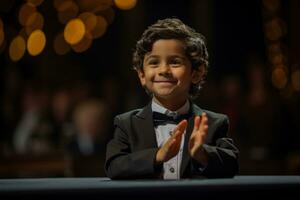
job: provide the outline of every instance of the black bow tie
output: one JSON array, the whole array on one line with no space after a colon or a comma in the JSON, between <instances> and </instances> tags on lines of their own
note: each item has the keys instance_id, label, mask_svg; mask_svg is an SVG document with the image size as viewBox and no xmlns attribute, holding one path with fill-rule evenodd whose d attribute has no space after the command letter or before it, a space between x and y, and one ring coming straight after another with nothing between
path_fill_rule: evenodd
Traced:
<instances>
[{"instance_id":1,"label":"black bow tie","mask_svg":"<svg viewBox=\"0 0 300 200\"><path fill-rule=\"evenodd\" d=\"M169 116L165 114L157 112L153 112L153 120L154 126L156 126L166 124L177 124L181 121L185 119L188 119L190 116L189 112L188 114L179 115L175 117Z\"/></svg>"}]
</instances>

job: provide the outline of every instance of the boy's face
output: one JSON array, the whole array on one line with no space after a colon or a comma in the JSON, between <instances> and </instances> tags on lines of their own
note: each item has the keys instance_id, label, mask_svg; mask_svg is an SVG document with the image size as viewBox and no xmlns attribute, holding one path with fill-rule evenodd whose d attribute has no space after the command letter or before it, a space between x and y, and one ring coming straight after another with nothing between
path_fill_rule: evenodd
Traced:
<instances>
[{"instance_id":1,"label":"boy's face","mask_svg":"<svg viewBox=\"0 0 300 200\"><path fill-rule=\"evenodd\" d=\"M188 96L191 83L195 84L199 82L204 74L203 67L200 67L200 70L192 70L191 63L185 54L184 47L184 43L179 40L173 39L162 39L155 42L152 47L152 51L146 54L144 58L143 66L143 70L138 70L138 73L141 84L153 93L154 97L158 99L171 100L185 100Z\"/></svg>"}]
</instances>

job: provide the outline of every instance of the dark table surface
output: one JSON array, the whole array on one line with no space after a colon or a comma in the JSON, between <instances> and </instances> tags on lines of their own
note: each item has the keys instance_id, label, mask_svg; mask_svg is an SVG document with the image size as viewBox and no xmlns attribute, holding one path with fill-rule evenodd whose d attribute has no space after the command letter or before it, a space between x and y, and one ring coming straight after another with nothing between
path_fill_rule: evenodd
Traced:
<instances>
[{"instance_id":1,"label":"dark table surface","mask_svg":"<svg viewBox=\"0 0 300 200\"><path fill-rule=\"evenodd\" d=\"M50 178L18 179L0 179L0 200L2 196L7 199L11 197L19 197L33 199L33 197L42 198L55 198L63 196L78 197L84 197L84 199L92 198L96 199L102 198L107 199L115 197L122 197L122 199L136 197L150 198L153 199L168 197L183 197L196 196L213 197L218 198L225 195L229 195L233 197L246 197L257 198L259 194L265 197L273 195L289 196L295 194L299 197L300 191L300 176L237 176L233 178L219 179L194 179L172 180L165 181L159 180L130 180L113 181L106 178Z\"/></svg>"}]
</instances>

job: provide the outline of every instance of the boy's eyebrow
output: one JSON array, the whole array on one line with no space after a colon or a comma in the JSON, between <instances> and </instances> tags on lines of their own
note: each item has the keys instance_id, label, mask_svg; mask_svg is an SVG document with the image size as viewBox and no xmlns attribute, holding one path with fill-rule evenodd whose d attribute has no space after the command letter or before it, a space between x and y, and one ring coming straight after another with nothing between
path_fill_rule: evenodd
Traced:
<instances>
[{"instance_id":1,"label":"boy's eyebrow","mask_svg":"<svg viewBox=\"0 0 300 200\"><path fill-rule=\"evenodd\" d=\"M148 55L150 56L146 55L145 56L145 61L149 60L151 58L159 58L159 56L157 55Z\"/></svg>"},{"instance_id":2,"label":"boy's eyebrow","mask_svg":"<svg viewBox=\"0 0 300 200\"><path fill-rule=\"evenodd\" d=\"M179 55L176 54L168 56L168 58L177 58L186 59L186 57L184 56ZM148 55L150 56L145 55L145 61L146 61L151 58L158 58L161 56L157 55Z\"/></svg>"},{"instance_id":3,"label":"boy's eyebrow","mask_svg":"<svg viewBox=\"0 0 300 200\"><path fill-rule=\"evenodd\" d=\"M173 58L178 58L185 59L186 57L185 56L177 55L172 55L168 57Z\"/></svg>"}]
</instances>

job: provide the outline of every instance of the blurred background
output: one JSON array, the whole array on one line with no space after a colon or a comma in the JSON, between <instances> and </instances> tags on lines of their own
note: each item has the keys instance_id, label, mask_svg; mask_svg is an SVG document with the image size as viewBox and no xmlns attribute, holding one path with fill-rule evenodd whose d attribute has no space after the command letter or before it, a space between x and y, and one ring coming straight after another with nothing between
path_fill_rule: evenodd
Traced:
<instances>
[{"instance_id":1,"label":"blurred background","mask_svg":"<svg viewBox=\"0 0 300 200\"><path fill-rule=\"evenodd\" d=\"M136 42L147 27L159 19L170 17L177 17L204 35L207 40L210 62L207 81L196 103L203 108L227 114L230 119L230 129L229 136L233 138L240 150L240 175L277 175L300 174L300 38L300 2L296 0L250 0L246 1L232 0L223 1L211 0L46 0L0 0L0 7L0 111L0 178L47 177L88 177L105 176L103 168L106 144L113 134L113 117L118 114L133 109L144 106L149 100L139 83L131 64L132 53Z\"/></svg>"}]
</instances>

